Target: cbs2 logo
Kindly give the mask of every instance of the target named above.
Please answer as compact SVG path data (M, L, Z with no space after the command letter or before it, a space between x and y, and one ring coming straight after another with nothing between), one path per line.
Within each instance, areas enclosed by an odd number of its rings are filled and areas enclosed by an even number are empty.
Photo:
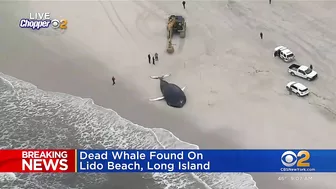
M56 29L60 28L61 29L67 29L68 20L66 19L59 20L55 19L51 21L51 24L52 28Z
M298 167L310 167L310 163L308 162L307 162L310 158L310 153L307 151L300 151L296 154L292 151L287 151L282 154L281 159L282 164L287 167L291 167L295 165Z

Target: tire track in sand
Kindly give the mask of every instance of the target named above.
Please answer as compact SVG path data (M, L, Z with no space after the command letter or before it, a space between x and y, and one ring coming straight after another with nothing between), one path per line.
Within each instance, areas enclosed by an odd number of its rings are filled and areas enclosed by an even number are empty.
M144 1L132 0L132 2L138 6L143 9L143 12L139 14L136 20L136 26L139 32L148 39L152 39L153 34L154 35L157 36L161 36L161 33L151 32L153 31L148 31L149 26L147 20L149 17L150 16L154 16L160 20L164 21L165 20L164 18L167 14L165 10L160 9L158 10L162 12L160 14L156 11L153 9L146 6L142 3L140 3ZM162 35L162 36L166 36L166 34Z
M114 27L115 29L122 38L125 39L123 35L122 34L122 33L117 26L110 15L104 4L102 0L99 0L99 2L101 5L104 11L110 22Z
M205 22L201 20L199 20L198 22L197 20L197 25L202 28L203 31L206 37L206 39L204 39L205 50L204 54L208 56L212 56L217 55L216 50L216 41L214 37L213 32L209 25ZM197 8L198 11L196 12L202 12L202 10L207 10L207 12L210 12L209 8L207 8L203 5L199 4L201 3L197 1L195 4Z
M135 45L137 45L137 43L135 41L134 37L120 17L112 1L109 1L110 4L114 12L114 13L116 16L118 20L129 35Z
M113 26L121 38L127 43L129 43L129 39L131 39L132 43L131 44L135 47L137 47L137 44L134 39L132 35L126 27L116 10L111 1L105 1L99 0L99 2L101 5L104 11L110 22ZM113 11L114 15L111 14L107 7L111 7ZM126 32L121 31L123 27ZM125 36L125 33L127 33L130 35ZM118 20L117 22L114 18L117 18ZM109 5L105 4L108 3L109 3ZM119 23L119 24L117 23L118 21ZM121 25L123 26L120 26Z

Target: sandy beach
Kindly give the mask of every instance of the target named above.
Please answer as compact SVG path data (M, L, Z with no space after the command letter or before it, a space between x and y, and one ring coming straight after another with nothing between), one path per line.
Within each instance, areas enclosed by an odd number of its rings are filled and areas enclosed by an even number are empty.
M237 149L254 148L317 148L336 148L332 133L336 132L336 65L335 61L336 41L336 2L326 1L274 1L271 6L265 1L229 1L212 2L204 1L189 1L185 11L179 1L149 1L43 2L24 2L0 3L1 52L0 59L0 72L32 83L43 90L61 92L85 98L92 98L96 104L114 110L123 117L145 127L167 129L183 141L197 145L201 148ZM278 180L279 174L251 174L259 189L334 189L336 185L333 180L336 176L324 174L308 174L313 178L308 181ZM167 106L165 102L148 102L149 98L161 96L158 81L150 79L150 75L161 75L168 73L173 74L166 80L186 87L187 103L183 109L175 109ZM289 75L287 69L289 65L272 56L274 47L284 44L296 54L298 64L313 65L319 76L318 80L310 82ZM18 20L29 16L29 12L45 12L50 12L55 18L65 18L69 20L68 29L64 32L57 32L50 29L35 31L18 28ZM176 36L173 40L175 53L170 55L165 52L166 42L166 19L171 14L183 15L187 21L187 36L184 40ZM311 94L303 99L287 93L285 86L291 80L297 81L309 87ZM147 54L159 53L159 61L154 65L148 65ZM116 76L117 85L112 86L111 76ZM285 174L289 177L307 176L303 174ZM259 32L264 32L264 40L259 39Z

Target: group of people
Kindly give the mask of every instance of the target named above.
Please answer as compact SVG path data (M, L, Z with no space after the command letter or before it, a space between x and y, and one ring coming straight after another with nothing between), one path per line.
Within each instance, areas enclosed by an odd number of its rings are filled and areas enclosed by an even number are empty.
M149 55L148 53L148 60L149 64L153 63L151 64L155 65L155 62L158 61L158 53L156 53L151 57L150 53ZM116 84L115 80L116 81L115 77L113 75L112 80L112 84L114 85ZM186 2L184 1L182 1L182 5L185 10L185 8Z
M155 53L151 59L151 55L149 54L148 53L148 58L149 64L153 63L153 65L155 65L155 61L158 61L158 53Z
M158 61L158 53L155 53L154 56L150 57L152 56L149 54L148 55L148 60L149 64L153 63L151 64L155 65L155 62ZM182 1L182 5L185 10L185 8L186 2L184 1Z
M155 53L152 58L150 54L148 54L148 59L150 65L152 60L153 65L155 65L155 61L158 61L158 53ZM115 85L116 84L115 80L116 81L115 77L113 75L112 80L112 85Z

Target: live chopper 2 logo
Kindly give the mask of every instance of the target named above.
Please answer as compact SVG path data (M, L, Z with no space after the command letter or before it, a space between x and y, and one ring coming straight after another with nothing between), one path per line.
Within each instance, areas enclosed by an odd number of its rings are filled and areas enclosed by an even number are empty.
M30 28L33 30L39 30L42 28L50 28L64 30L68 28L68 20L66 19L51 19L51 17L50 13L46 12L41 13L39 12L35 13L31 13L29 14L29 18L22 18L19 22L19 27L22 28Z

